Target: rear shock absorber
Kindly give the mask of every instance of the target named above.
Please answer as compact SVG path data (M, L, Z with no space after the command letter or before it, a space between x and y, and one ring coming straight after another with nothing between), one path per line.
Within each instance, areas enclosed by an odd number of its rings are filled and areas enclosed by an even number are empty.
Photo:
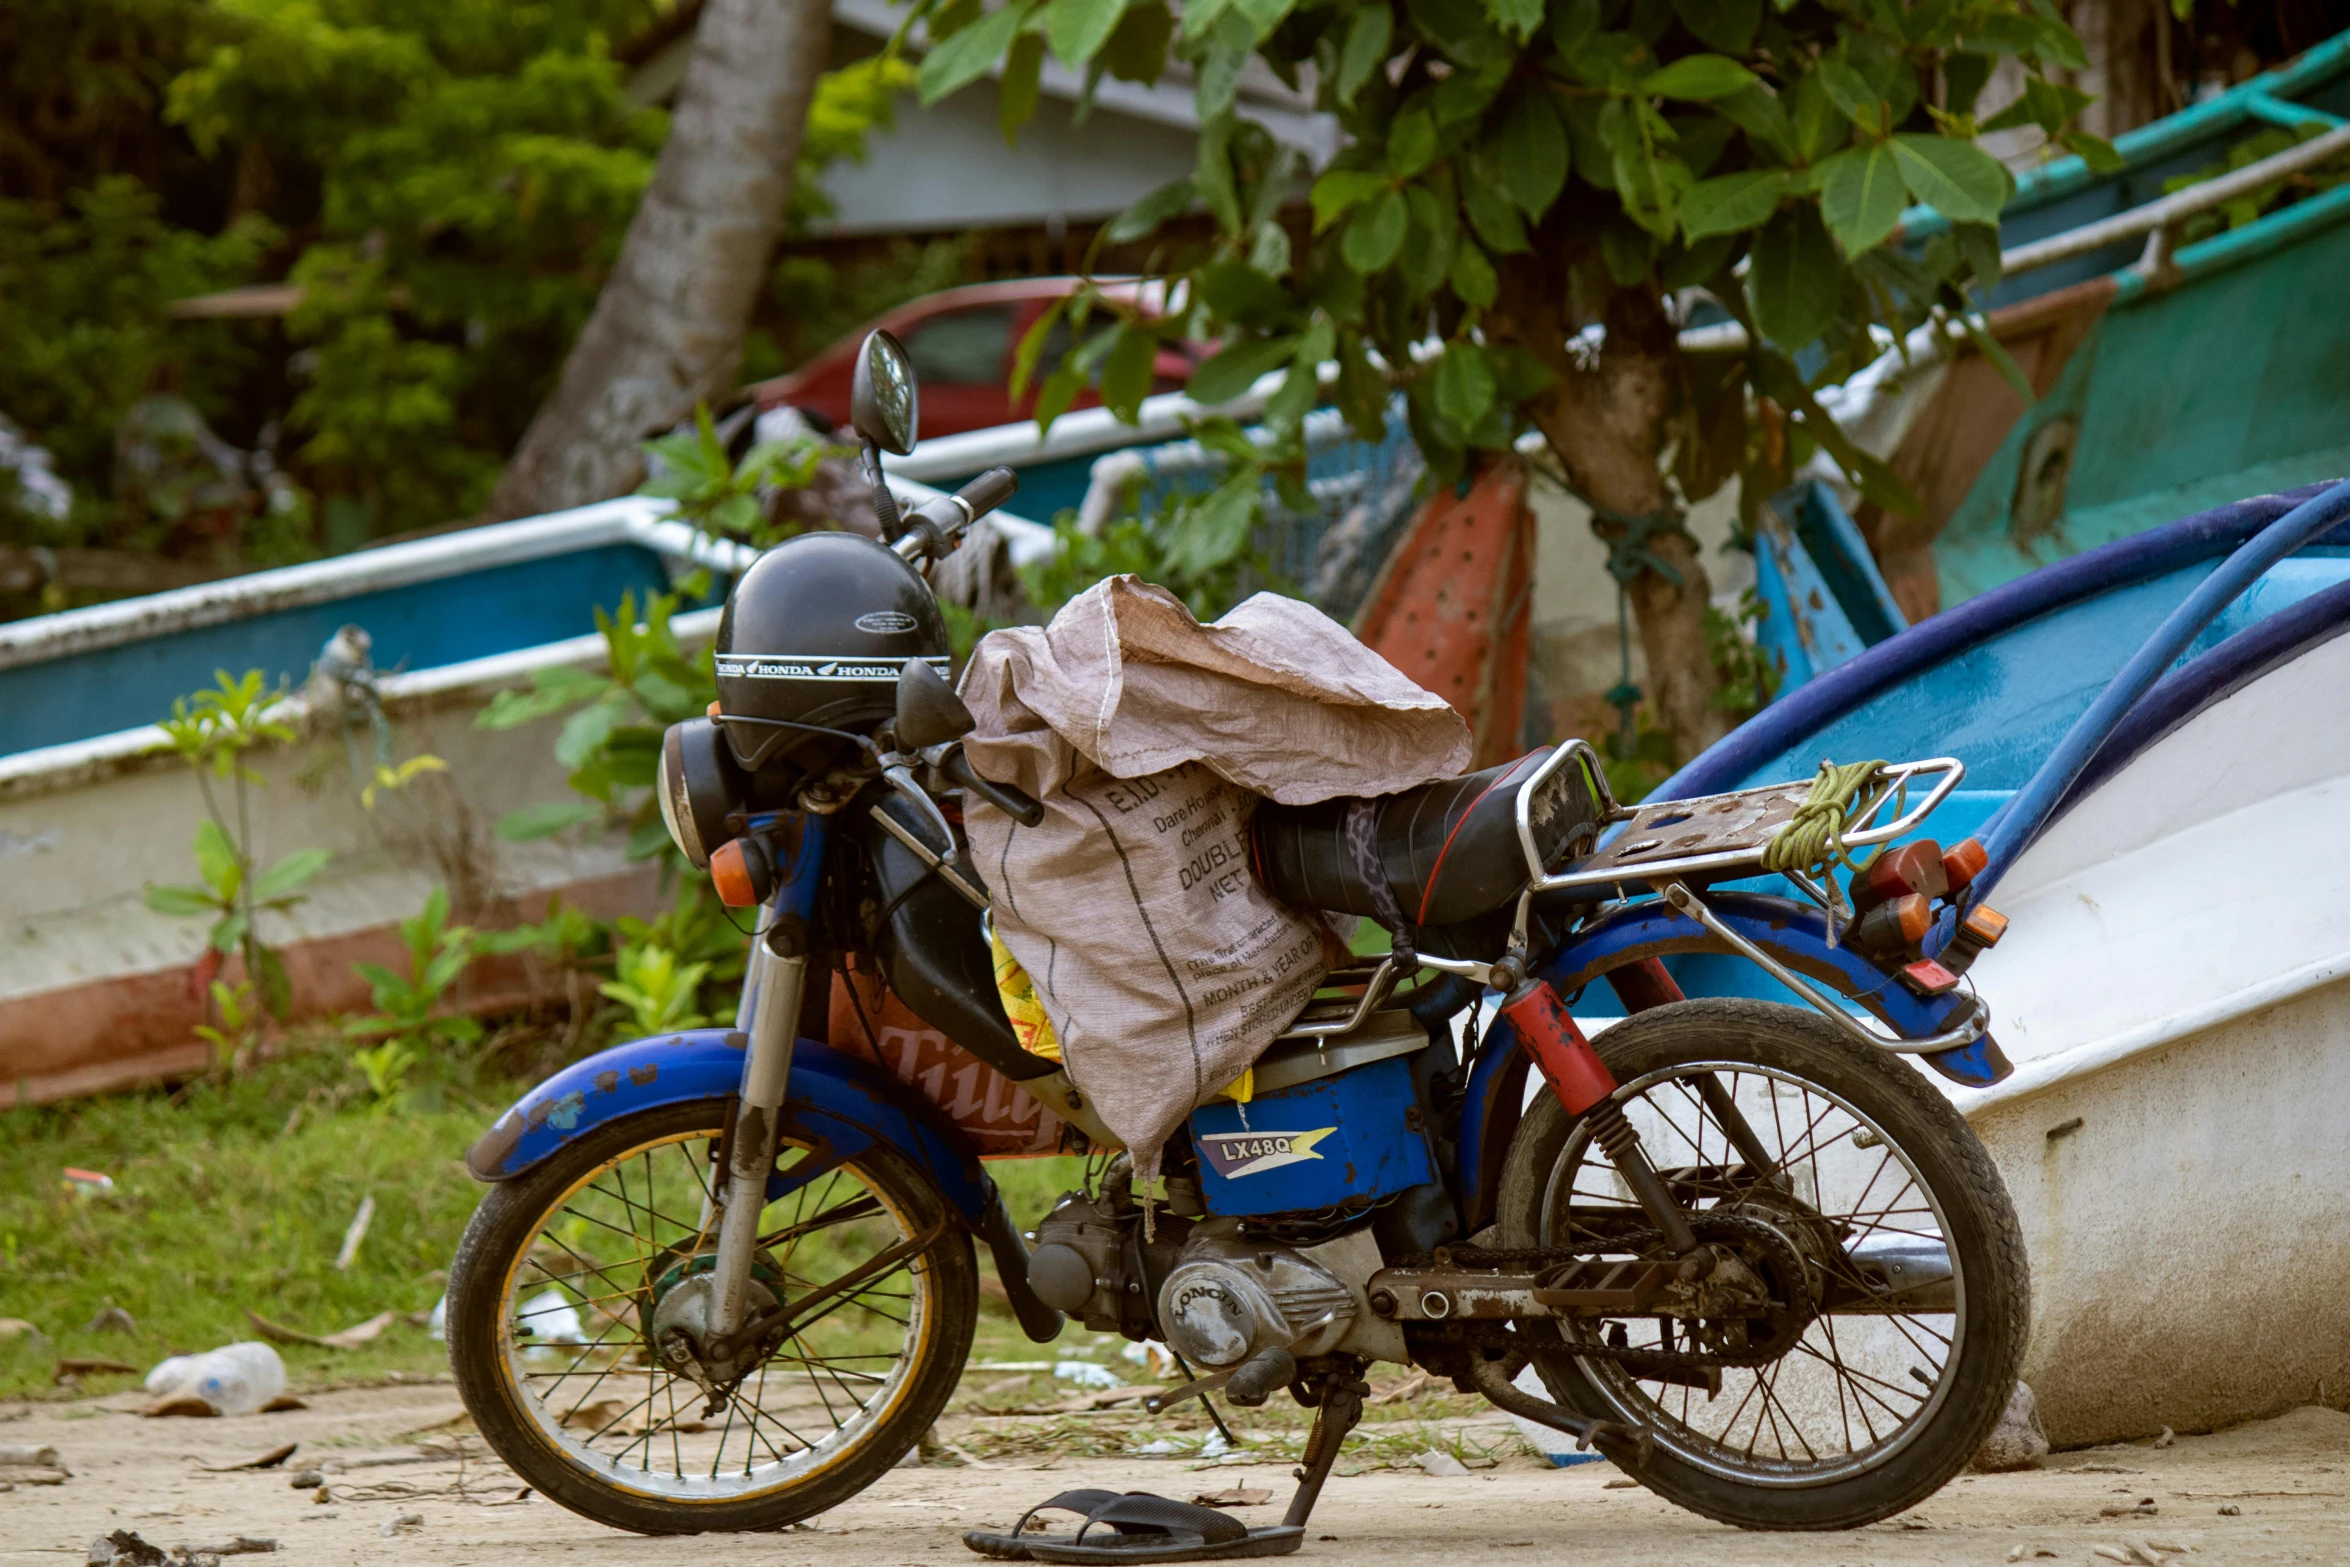
M1553 987L1544 980L1528 978L1509 994L1499 1009L1569 1115L1586 1117L1596 1141L1672 1251L1678 1256L1711 1259L1668 1187L1647 1158L1638 1133L1613 1097L1618 1084L1582 1033Z

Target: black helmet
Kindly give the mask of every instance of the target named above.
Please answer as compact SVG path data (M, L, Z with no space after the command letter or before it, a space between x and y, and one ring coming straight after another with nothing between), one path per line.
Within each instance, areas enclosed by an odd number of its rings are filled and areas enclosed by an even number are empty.
M740 719L777 720L867 734L894 715L897 680L909 659L927 660L942 676L950 673L949 642L943 617L928 585L911 565L879 543L841 531L798 535L769 550L746 571L728 598L716 638L715 661L720 714L735 758L746 769L771 775L782 769L819 775L848 761L855 748L842 741Z

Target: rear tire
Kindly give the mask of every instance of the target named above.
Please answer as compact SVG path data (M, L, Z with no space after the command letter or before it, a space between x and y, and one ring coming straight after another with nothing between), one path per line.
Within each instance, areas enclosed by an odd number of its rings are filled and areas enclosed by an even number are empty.
M1657 1166L1696 1171L1697 1205L1740 1209L1734 1179L1704 1174L1741 1165L1698 1101L1694 1075L1710 1067L1799 1192L1810 1182L1799 1232L1822 1233L1817 1216L1845 1220L1845 1245L1873 1233L1901 1239L1937 1233L1955 1266L1956 1310L1942 1313L1828 1315L1815 1320L1790 1352L1759 1370L1724 1369L1721 1394L1636 1378L1617 1361L1552 1350L1534 1361L1556 1401L1586 1416L1648 1424L1658 1432L1652 1457L1642 1464L1633 1445L1602 1438L1600 1449L1657 1494L1704 1516L1740 1527L1777 1530L1857 1528L1917 1505L1963 1469L1997 1422L2014 1386L2028 1330L2028 1262L2008 1194L1988 1154L1951 1105L1911 1066L1863 1046L1808 1010L1747 1000L1700 999L1649 1009L1606 1030L1593 1043L1619 1083L1638 1090L1624 1105ZM1561 1245L1571 1233L1570 1205L1590 1214L1628 1201L1585 1127L1545 1092L1528 1111L1508 1154L1497 1197L1501 1245ZM1653 1318L1623 1322L1632 1347L1658 1342ZM1870 1176L1869 1159L1883 1161L1853 1207L1842 1196ZM1855 1224L1882 1202L1884 1221Z
M449 1354L461 1396L489 1444L529 1486L576 1513L615 1527L650 1534L778 1529L837 1505L865 1489L916 1444L952 1395L972 1344L979 1293L971 1236L951 1222L926 1251L860 1286L782 1344L719 1418L702 1421L699 1390L656 1365L640 1329L651 1280L692 1273L710 1147L720 1133L726 1101L713 1099L655 1108L599 1127L486 1196L463 1237L450 1274L446 1319ZM788 1298L949 1217L943 1197L908 1160L879 1145L766 1207L762 1258ZM548 1289L567 1301L589 1345L531 1344L517 1317L560 1321L536 1308ZM792 1161L791 1106L785 1106L783 1164ZM593 1412L599 1394L619 1409L607 1417Z

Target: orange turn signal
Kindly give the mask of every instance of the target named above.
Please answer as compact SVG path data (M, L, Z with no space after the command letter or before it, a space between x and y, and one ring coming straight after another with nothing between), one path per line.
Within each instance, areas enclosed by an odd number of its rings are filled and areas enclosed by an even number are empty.
M1994 945L2004 936L2009 924L2007 917L1986 906L1979 906L1969 911L1960 928L1977 945L1986 949Z
M747 840L738 838L724 844L710 855L709 868L714 886L723 904L736 908L755 907L759 901L753 870L746 857L745 847Z
M1978 839L1970 837L1955 846L1941 857L1949 891L1956 891L1965 888L1987 864L1987 849Z

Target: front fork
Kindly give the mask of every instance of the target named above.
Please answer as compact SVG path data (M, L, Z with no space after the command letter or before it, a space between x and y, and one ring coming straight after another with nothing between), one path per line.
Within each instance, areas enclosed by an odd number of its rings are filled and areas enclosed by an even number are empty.
M720 1342L743 1326L761 1218L778 1145L780 1112L786 1097L808 973L810 924L822 869L829 817L810 812L770 838L769 850L776 866L777 889L760 910L736 1025L748 1042L732 1120L724 1134L725 1163L718 1175L717 1238L712 1268L715 1298L708 1334Z

